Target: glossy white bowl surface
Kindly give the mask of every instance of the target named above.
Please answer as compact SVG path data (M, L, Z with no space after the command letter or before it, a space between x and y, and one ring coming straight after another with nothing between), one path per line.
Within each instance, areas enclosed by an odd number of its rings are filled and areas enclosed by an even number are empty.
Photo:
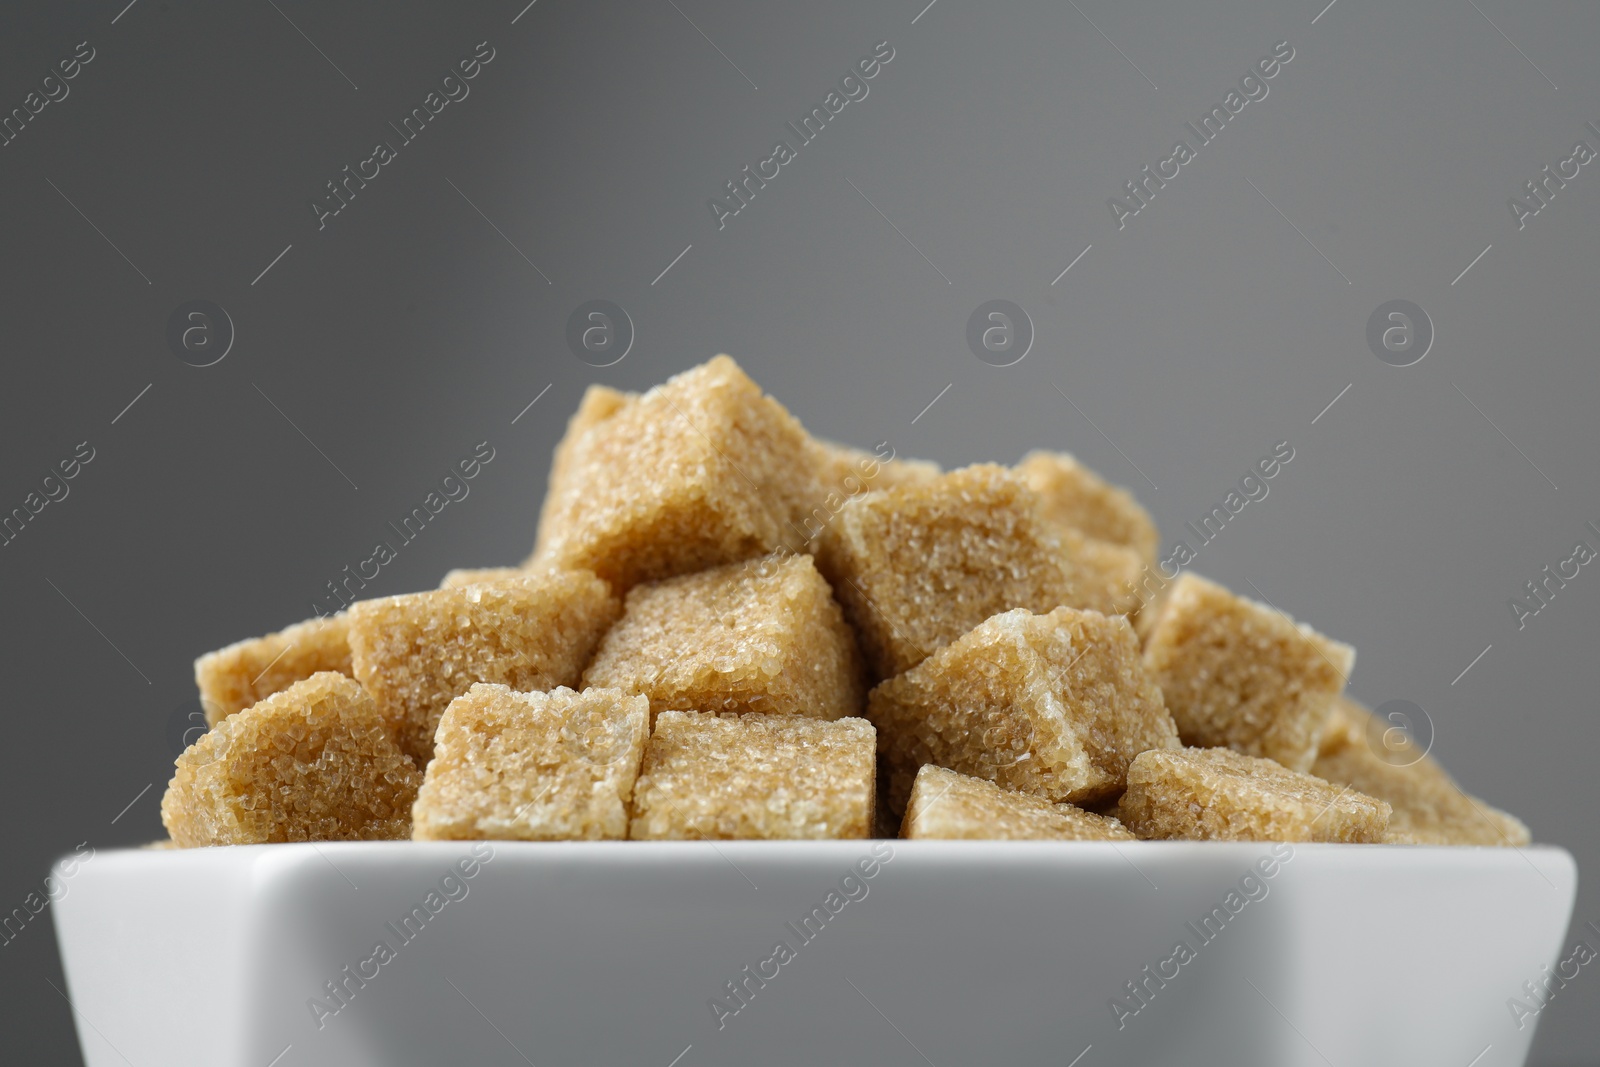
M1031 1065L1214 1064L1232 1067L1412 1067L1426 1063L1503 1067L1523 1064L1533 1034L1506 1006L1558 959L1573 902L1577 871L1565 850L1137 842L1106 844L869 841L801 843L361 843L102 853L73 872L55 918L88 1066L310 1067L314 1065L577 1064L689 1067L718 1064Z

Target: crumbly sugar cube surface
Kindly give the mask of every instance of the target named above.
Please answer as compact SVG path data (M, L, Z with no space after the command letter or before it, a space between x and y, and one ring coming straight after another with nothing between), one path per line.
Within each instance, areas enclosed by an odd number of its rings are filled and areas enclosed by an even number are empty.
M1361 740L1361 733L1372 718L1370 711L1346 694L1341 693L1333 702L1319 739L1318 756L1337 751ZM1397 739L1402 748L1408 749L1412 746L1409 736Z
M391 840L410 836L410 809L423 776L394 743L371 698L356 681L336 672L319 672L223 720L177 758L175 773L162 800L161 815L171 840L180 847L362 839Z
M727 356L720 356L618 406L608 415L579 430L565 442L543 510L537 560L594 571L622 592L636 584L754 557L778 547L803 548L806 537L797 521L823 496L810 463L805 430L778 402L766 395Z
M1129 616L1142 643L1147 643L1165 602L1166 596L1172 586L1158 575L1152 576L1149 571L1141 577L1141 583L1136 595L1138 606Z
M563 501L576 490L574 481L582 476L575 453L579 452L579 443L588 432L627 408L639 398L637 394L622 392L600 384L591 384L585 391L578 407L569 420L564 436L554 449L538 526L534 550L525 565L533 566L544 556L550 532L559 524L554 512L557 503Z
M917 773L900 836L911 839L1116 841L1135 839L1116 818L1097 815L1067 803L1054 803L1034 795L1006 790L988 781L927 764Z
M449 703L478 682L500 683L522 692L576 685L604 632L620 614L621 605L601 579L585 571L540 570L514 578L359 602L349 609L354 676L369 690L404 750L423 766L432 755L435 728Z
M1118 804L1118 814L1123 824L1141 838L1356 843L1381 843L1386 836L1391 808L1384 801L1305 773L1293 771L1267 759L1243 755L1224 748L1189 748L1177 751L1149 751L1136 758L1128 771L1127 789Z
M446 589L522 576L527 572L521 567L491 567L489 568L460 568L449 570L441 581L439 588Z
M1185 745L1231 748L1244 754L1267 757L1293 770L1309 770L1335 698L1341 693L1354 663L1354 650L1288 618L1270 606L1248 600L1191 573L1183 573L1170 588L1149 629L1144 648L1145 665L1159 685Z
M412 810L414 840L594 840L626 838L630 803L648 729L648 699L611 688L522 693L496 684L477 684L450 704L438 726L434 754Z
M827 721L788 715L719 715L712 713L666 711L657 716L634 793L634 812L629 835L634 839L795 839L866 838L871 831L875 792L874 732L870 723L858 717Z
M198 658L194 665L194 675L208 726L214 726L223 719L318 672L329 671L352 675L347 616L342 613L295 624L277 633L241 641Z
M614 687L648 696L652 713L675 710L804 715L825 720L861 715L865 692L854 638L828 585L807 555L765 557L636 587L628 593L623 617L610 629L585 674L585 685Z
M1045 513L1052 522L1081 531L1087 537L1133 548L1138 554L1142 565L1156 560L1159 550L1159 531L1150 515L1127 490L1113 485L1066 453L1035 451L1026 456L1015 469L1042 500Z
M906 485L925 484L937 478L943 473L939 465L930 461L896 458L890 450L887 456L851 446L814 438L808 442L818 480L825 490L847 497L864 492L894 488Z
M1070 563L1053 528L1041 517L1036 496L1003 466L979 465L956 470L926 483L864 494L844 503L820 537L818 562L862 642L863 652L877 680L898 675L991 616L1017 607L1047 612L1075 598Z
M1059 532L1063 549L1071 562L1070 574L1072 590L1069 603L1073 606L1106 614L1129 614L1131 619L1141 606L1140 592L1145 564L1136 551L1129 547L1091 538L1074 529L1064 527Z
M1340 697L1311 772L1336 785L1350 787L1389 803L1393 809L1389 822L1390 831L1410 843L1444 845L1497 845L1522 847L1532 840L1528 828L1517 818L1465 793L1434 758L1353 700Z
M1051 800L1090 803L1121 791L1133 759L1145 750L1178 748L1177 732L1158 689L1143 669L1137 639L1125 617L1061 608L1042 616L1020 609L996 615L904 674L879 685L869 694L868 717L878 729L879 745L888 765L890 804L901 811L922 765L933 764Z

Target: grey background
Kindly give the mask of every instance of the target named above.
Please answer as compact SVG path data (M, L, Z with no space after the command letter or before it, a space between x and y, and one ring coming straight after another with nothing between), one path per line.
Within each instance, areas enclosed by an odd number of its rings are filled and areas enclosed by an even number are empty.
M1579 3L1363 3L973 4L956 0L813 4L660 3L239 4L114 0L81 5L11 4L0 16L0 107L11 109L82 39L98 54L0 157L1 512L11 509L84 439L97 456L0 556L5 625L3 910L40 886L51 859L85 840L98 850L161 837L157 807L199 652L294 621L480 440L498 451L483 473L368 588L376 595L432 586L447 567L515 562L528 552L551 449L586 383L638 389L725 350L819 434L955 465L1062 447L1140 494L1172 541L1282 439L1296 457L1194 564L1358 646L1357 697L1416 701L1435 724L1435 751L1466 785L1594 866L1598 576L1588 567L1520 632L1506 601L1599 523L1593 282L1600 174L1589 165L1520 233L1505 201L1600 122L1600 8ZM78 1062L47 912L0 951L0 1030L15 1062ZM897 53L870 86L720 233L705 204L882 39ZM485 39L497 55L454 103L320 233L307 203ZM1283 39L1296 58L1120 232L1105 203ZM1585 970L1541 1019L1536 1063L1594 1062L1600 979ZM182 364L164 342L168 313L194 297L226 307L238 333L228 358L204 370ZM1430 355L1410 368L1385 366L1364 343L1368 314L1391 298L1419 303L1438 331ZM565 347L567 314L596 297L627 308L638 338L623 362L595 370ZM995 297L1020 304L1038 331L1026 360L996 369L966 349L967 315ZM1600 892L1583 885L1576 921L1600 920ZM1394 899L1396 927L1427 900ZM1533 876L1521 907L1547 907Z

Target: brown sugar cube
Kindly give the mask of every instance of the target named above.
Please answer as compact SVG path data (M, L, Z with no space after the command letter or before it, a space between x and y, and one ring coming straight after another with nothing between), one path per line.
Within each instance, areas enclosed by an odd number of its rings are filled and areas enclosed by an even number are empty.
M1164 583L1154 588L1156 583L1147 579L1135 593L1139 605L1128 614L1142 643L1148 641L1165 601L1165 593L1171 586Z
M351 676L351 654L347 636L347 617L343 613L299 623L272 635L241 641L196 659L193 671L208 726L214 726L223 719L320 671L332 671Z
M372 699L356 681L335 672L319 672L223 720L181 755L161 805L162 820L172 841L179 847L363 839L402 839L410 836L410 809L423 776L393 741Z
M1177 731L1162 702L1161 692L1143 670L1136 636L1125 617L1061 608L1042 616L1020 609L995 616L905 673L876 687L869 696L868 717L878 729L880 750L888 763L891 807L902 811L920 767L930 763L1057 802L1091 803L1121 791L1130 762L1145 750L1178 748Z
M870 833L875 796L874 730L869 722L856 718L825 721L790 715L741 715L670 711L658 715L635 788L631 839L795 839L866 838Z
M1341 693L1333 702L1319 739L1318 752L1319 756L1337 751L1352 743L1360 742L1363 731L1372 718L1371 713L1347 694ZM1412 744L1409 735L1398 739L1403 749L1409 750Z
M533 565L545 554L545 543L555 522L553 512L556 502L564 499L572 491L575 475L573 454L580 439L591 429L611 418L637 400L637 394L622 392L600 384L591 384L586 390L577 409L569 420L565 434L555 448L542 504L535 548L526 564Z
M796 522L799 532L808 538L803 550L814 554L818 551L817 540L847 501L868 492L929 483L943 474L938 465L928 461L895 459L891 449L885 459L874 453L822 440L809 439L807 445L818 486L818 494ZM888 449L885 441L879 449Z
M812 438L809 443L819 481L826 490L849 496L865 492L931 482L943 473L939 465L930 461L896 458L890 448L886 457L882 451L887 443L874 452L825 440Z
M502 683L522 692L579 684L583 670L603 634L620 613L621 606L603 581L585 571L544 570L497 581L358 602L348 610L354 676L368 689L403 749L423 766L432 755L435 729L448 704L477 682Z
M799 715L828 720L861 714L865 693L854 638L830 589L807 555L761 558L636 587L628 594L622 619L608 632L584 677L584 685L613 687L647 696L653 715L665 709Z
M529 572L519 567L492 567L488 568L463 568L453 569L447 572L441 582L439 588L446 589L522 576Z
M1014 469L1042 499L1046 516L1059 525L1076 529L1091 538L1132 548L1138 555L1142 564L1156 561L1159 550L1158 531L1150 515L1128 491L1112 485L1068 454L1036 451L1026 456Z
M929 482L861 495L845 503L820 537L818 563L861 639L864 653L877 679L896 676L993 615L1016 608L1045 612L1074 601L1073 574L1055 529L1040 514L1037 497L1004 467L980 464L952 472Z
M1499 845L1522 847L1531 841L1530 831L1520 820L1464 793L1444 768L1420 747L1353 700L1339 698L1311 772L1336 785L1350 787L1389 803L1393 809L1389 822L1390 832L1407 843L1445 845Z
M1129 769L1127 789L1117 807L1122 823L1143 839L1170 839L1377 843L1384 841L1391 809L1384 801L1304 773L1293 771L1267 759L1243 755L1224 748L1189 748L1176 751L1149 751L1138 756Z
M437 729L434 753L412 811L413 840L581 840L624 839L628 833L628 811L648 729L649 701L611 688L520 693L502 685L478 684L450 703Z
M1342 691L1354 663L1355 650L1288 618L1273 608L1237 596L1216 584L1186 572L1172 585L1150 626L1144 649L1145 665L1159 686L1186 745L1228 747L1244 754L1268 757L1294 770L1309 770L1335 697Z
M1091 538L1072 528L1064 527L1059 532L1063 548L1071 562L1072 592L1070 602L1073 606L1106 614L1128 614L1131 618L1141 608L1140 583L1146 565L1135 550L1126 546Z
M927 764L917 774L900 834L906 839L1029 840L1111 841L1135 839L1116 818L1094 814L1070 804L1051 802L1034 795L1005 790L990 782Z
M727 356L719 356L634 399L618 400L614 412L576 429L558 456L542 517L537 560L593 571L622 592L635 584L758 556L781 545L797 549L807 540L796 521L820 495L807 454L805 429L778 403L766 395Z

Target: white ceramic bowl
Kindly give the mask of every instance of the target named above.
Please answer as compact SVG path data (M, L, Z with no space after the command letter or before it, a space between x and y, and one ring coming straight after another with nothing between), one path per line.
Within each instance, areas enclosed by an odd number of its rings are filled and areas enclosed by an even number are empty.
M1236 1067L1415 1067L1424 1063L1503 1067L1523 1064L1534 1029L1506 1006L1557 960L1574 899L1576 867L1565 850L1182 843L1083 844L876 841L801 843L359 843L103 853L73 870L55 919L88 1065L283 1067L426 1064L783 1065L1197 1064Z

